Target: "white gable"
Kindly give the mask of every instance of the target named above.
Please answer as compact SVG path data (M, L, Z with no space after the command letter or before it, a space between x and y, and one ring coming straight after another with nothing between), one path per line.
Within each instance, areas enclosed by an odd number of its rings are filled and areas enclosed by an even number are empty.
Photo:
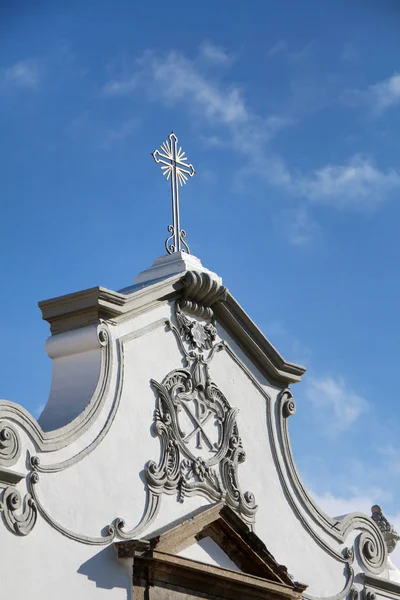
M177 553L177 555L208 564L239 572L242 572L235 564L215 542L210 537L206 537L202 539Z
M288 386L301 380L305 369L283 359L212 272L202 269L185 272L186 259L166 258L148 276L142 275L137 285L117 293L100 287L41 303L44 318L50 322L52 335L46 347L55 364L50 399L39 423L21 407L6 401L0 401L0 486L2 493L0 537L2 594L8 598L31 597L52 600L57 580L57 599L126 600L130 575L110 546L117 541L140 539L177 521L206 504L224 502L262 539L279 564L286 565L295 580L309 584L306 597L343 599L354 589L361 589L366 571L379 582L388 577L386 544L376 524L364 514L353 514L333 521L315 505L298 476L290 448L288 422L295 412L295 401ZM231 569L238 570L217 545L208 538L184 550L182 556ZM178 272L170 265L178 261Z

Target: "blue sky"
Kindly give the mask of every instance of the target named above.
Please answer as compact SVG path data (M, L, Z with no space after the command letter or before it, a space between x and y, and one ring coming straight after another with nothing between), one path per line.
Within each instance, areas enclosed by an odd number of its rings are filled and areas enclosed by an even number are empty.
M0 25L0 155L2 323L1 397L21 403L35 415L47 398L52 367L43 349L48 330L37 307L37 301L100 284L115 290L131 284L135 275L162 254L170 214L169 189L149 154L174 130L198 173L182 193L182 220L192 252L220 276L246 310L286 358L309 367L303 383L293 388L299 410L290 424L296 462L306 482L330 513L368 509L378 501L400 525L400 468L398 392L393 378L398 370L400 176L399 157L400 93L400 8L397 1L281 1L176 3L108 1L64 2L55 1L3 3Z

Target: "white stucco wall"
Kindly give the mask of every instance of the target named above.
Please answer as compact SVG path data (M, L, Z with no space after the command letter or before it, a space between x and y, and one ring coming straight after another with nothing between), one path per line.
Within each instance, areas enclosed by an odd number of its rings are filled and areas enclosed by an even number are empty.
M130 597L131 577L131 562L118 560L112 544L104 547L71 539L77 537L100 538L107 526L119 517L124 518L126 530L141 522L146 505L146 488L143 472L148 460L159 460L160 442L152 430L156 396L149 380L161 382L171 370L182 367L182 353L172 332L165 327L164 320L172 318L172 304L162 303L151 310L108 326L111 348L107 379L98 411L88 427L66 445L50 452L38 450L22 422L13 421L20 437L22 451L19 461L11 468L27 474L27 454L40 456L40 466L64 462L66 468L55 472L40 473L34 491L50 522L40 514L32 531L26 536L13 535L4 525L0 526L0 574L2 595L10 599L34 598L53 600L56 591L58 600L83 599L125 600ZM350 546L359 531L350 532L345 545L340 545L307 513L293 490L282 452L282 445L276 422L275 404L280 388L269 383L223 329L219 327L220 339L227 341L240 361L235 361L227 351L217 352L210 365L211 376L232 406L239 409L237 422L247 459L238 469L241 487L254 493L258 506L255 530L279 563L285 565L296 580L309 584L308 594L318 597L335 596L345 585L345 565L334 557L345 546ZM59 352L54 358L55 368L49 405L41 419L46 428L53 418L57 424L57 401L64 416L70 409L74 418L77 406L90 410L89 400L98 385L105 348L88 346L83 349L76 340L78 352ZM136 537L147 535L207 503L205 498L198 496L186 499L183 504L164 493L158 517ZM191 549L198 561L211 551L198 546ZM23 479L16 487L24 494L26 487ZM221 557L221 566L227 567L226 558ZM8 413L0 405L0 417ZM356 573L362 569L356 561L354 568ZM75 336L86 337L83 330ZM219 552L213 552L213 561Z

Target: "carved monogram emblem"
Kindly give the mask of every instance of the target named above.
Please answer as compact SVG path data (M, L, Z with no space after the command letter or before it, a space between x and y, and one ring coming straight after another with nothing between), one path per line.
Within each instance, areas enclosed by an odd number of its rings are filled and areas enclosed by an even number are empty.
M210 426L210 422L214 420L216 424L221 424L221 418L211 409L207 405L204 401L198 398L194 398L180 404L183 409L183 418L178 414L178 420L181 424L183 420L183 427L189 420L189 426L191 426L191 430L188 434L183 433L183 441L189 446L194 440L196 449L201 450L205 447L210 451L217 451L220 446L219 439L219 431L213 431Z
M154 420L154 426L161 443L161 456L158 464L152 461L148 464L146 476L152 494L177 493L181 502L187 496L199 494L213 501L223 500L233 508L248 522L254 522L256 507L254 496L250 492L242 493L238 479L238 465L246 459L236 421L237 409L231 407L224 395L210 377L208 366L217 351L224 347L221 343L214 344L216 330L213 324L192 320L183 314L180 307L176 304L175 315L179 328L170 324L186 360L186 368L172 370L161 383L151 380L158 394Z

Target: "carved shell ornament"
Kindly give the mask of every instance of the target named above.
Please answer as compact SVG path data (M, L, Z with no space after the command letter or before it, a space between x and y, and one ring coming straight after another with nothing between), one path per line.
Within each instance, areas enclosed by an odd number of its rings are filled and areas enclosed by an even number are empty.
M216 384L211 380L208 366L217 351L223 348L223 343L215 343L216 329L213 323L188 318L177 303L174 308L177 326L170 324L186 360L186 368L176 369L166 375L162 383L152 380L152 384L157 393L157 401L154 418L154 428L161 442L161 453L159 462L149 461L146 472L147 483L152 494L158 495L162 493L176 493L179 500L183 502L186 496L201 495L212 501L224 501L250 523L254 522L257 508L253 494L249 492L243 493L238 481L238 466L246 459L236 420L238 410L232 407Z

